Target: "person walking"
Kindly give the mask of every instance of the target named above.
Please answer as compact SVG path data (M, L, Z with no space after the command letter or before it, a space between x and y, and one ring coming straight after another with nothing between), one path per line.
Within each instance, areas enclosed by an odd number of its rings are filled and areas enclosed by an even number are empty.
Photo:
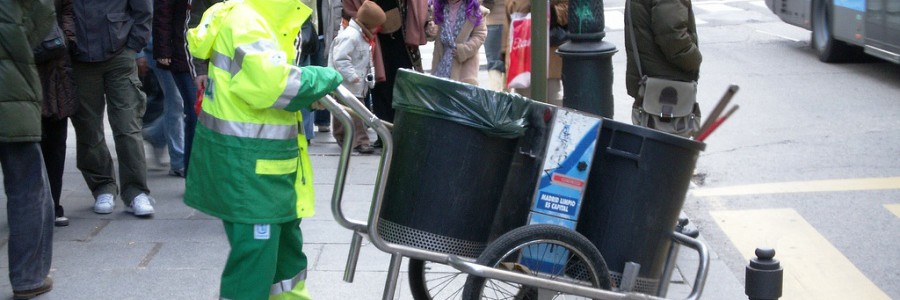
M300 42L300 53L295 62L296 65L301 66L313 65L318 66L325 66L320 50L318 30L318 7L315 0L301 0L301 2L312 10L312 15L305 21L301 27ZM308 144L312 144L312 141L315 137L316 132L315 117L315 110L311 108L307 107L301 109L303 121L302 125L304 134L307 138Z
M424 18L419 14L409 15L418 11L418 7L425 4L425 0L372 0L385 11L386 19L381 29L377 34L373 52L373 60L375 79L375 86L370 90L372 111L380 119L387 122L394 122L395 111L392 106L394 85L397 72L400 68L412 69L422 72L419 44L408 41L406 36L421 36L424 40ZM357 11L364 1L360 0L342 0L343 13L352 18L356 17ZM423 18L412 23L422 26L409 26L407 21L411 18ZM373 143L374 148L381 148L383 144L380 138Z
M483 19L490 12L480 5L478 0L435 0L434 5L434 23L436 27L433 31L435 40L432 64L432 74L436 76L476 85L478 76L479 60L478 54L487 34L487 26Z
M319 41L317 51L313 56L312 65L318 65L327 66L328 58L332 48L333 41L341 27L341 0L316 0L317 10L316 8L317 20L317 31ZM318 132L331 132L331 116L329 110L322 110L315 110L313 113L315 126Z
M153 50L157 42L152 37L147 47L142 53L148 64L149 73L156 78L159 90L156 97L150 98L147 87L142 89L145 95L147 106L152 106L151 101L159 101L162 107L161 115L142 128L143 139L151 145L154 159L158 165L162 165L161 154L168 149L169 163L169 176L184 177L185 156L184 151L184 99L173 73L165 67L164 62L171 64L171 59L159 59L155 57ZM187 77L187 83L193 87L192 79L188 72ZM153 30L153 35L157 35L157 30ZM144 120L149 111L145 111Z
M630 14L631 26L625 26L625 42L627 63L625 83L628 95L634 98L632 118L635 124L639 124L640 115L639 109L644 102L639 93L639 84L642 75L681 81L698 81L702 56L699 48L696 24L690 0L629 0L630 5L626 6L626 15ZM639 56L641 70L638 70L636 51ZM699 112L699 107L695 105L694 110ZM635 43L638 49L633 49Z
M484 0L483 5L489 9L489 14L484 18L487 25L487 35L484 43L489 79L489 88L494 90L501 91L506 90L505 78L506 70L505 57L507 42L507 33L508 29L504 25L506 22L506 16L505 1L501 0Z
M562 99L563 99L562 68L562 58L555 52L562 43L560 40L554 43L554 39L551 34L548 39L547 79L546 86L547 96L544 102L559 106L563 106ZM550 16L549 25L549 29L552 33L558 27L564 31L567 25L568 0L550 0L548 13ZM531 12L531 0L506 0L506 6L507 18L511 20L510 15L516 13L522 15L527 14ZM513 89L513 92L532 98L531 87Z
M186 114L185 125L185 155L188 159L185 162L186 174L189 167L194 135L197 121L197 116L195 108L197 98L201 96L199 91L205 90L208 79L208 61L196 58L188 53L189 65L194 84L197 94L185 101ZM196 28L200 22L203 14L208 8L217 3L223 2L223 0L189 0L185 32L191 28ZM188 48L186 43L184 47Z
M0 81L4 86L0 91L0 158L7 204L9 277L14 299L29 299L51 291L53 284L52 279L48 276L51 264L54 213L48 179L39 143L41 139L41 114L42 90L32 51L55 25L54 4L53 0L0 0Z
M66 42L74 40L72 4L70 0L56 0L55 5L57 15L55 24L45 39L49 44L42 43L35 50L35 60L42 87L43 96L41 125L42 129L41 148L48 175L51 193L55 207L55 226L68 226L69 220L65 215L64 209L61 203L61 195L63 175L65 168L67 134L69 118L76 112L78 105L71 67L71 61L67 52Z
M151 216L155 213L147 182L147 174L142 133L142 118L145 108L145 95L140 89L136 63L136 53L144 49L150 37L152 10L151 0L119 1L115 0L73 0L75 17L76 44L72 47L73 69L78 87L79 109L72 119L77 139L76 163L95 199L93 210L99 214L108 214L113 212L115 205L115 195L120 194L128 212L144 217ZM103 123L104 111L107 111L116 147L119 179L118 186L114 175L114 165L106 143Z
M177 157L173 158L171 153L173 146L169 146L171 163L169 175L183 177L189 161L189 137L193 137L193 132L196 122L196 116L193 105L198 92L194 83L185 39L189 0L154 0L153 28L152 33L153 37L152 56L155 60L155 67L161 71L155 76L162 77L159 81L164 90L167 105L165 105L168 129L179 131L178 136L173 132L167 133L171 141L175 141ZM175 117L180 118L176 122Z
M299 0L246 0L221 2L207 9L199 25L189 30L187 37L190 53L197 58L210 61L207 85L199 114L192 160L186 182L185 204L207 214L221 219L231 248L220 282L220 297L230 299L309 299L305 281L308 262L303 250L303 237L299 226L302 219L314 215L314 196L312 170L307 149L307 140L298 126L303 122L299 109L308 106L336 89L342 81L340 74L331 68L312 66L298 67L292 63L298 55L296 45L301 26L311 15L311 10Z
M384 11L373 1L365 1L359 8L355 17L350 20L347 27L340 31L334 41L332 52L329 56L329 65L339 71L344 79L342 85L352 92L360 102L366 103L366 97L375 83L372 68L372 46L378 29L384 22L386 18ZM363 154L373 153L374 149L370 142L366 126L359 117L353 116L352 120L354 128L351 148ZM335 119L333 123L333 135L338 144L342 145L345 131L341 123Z

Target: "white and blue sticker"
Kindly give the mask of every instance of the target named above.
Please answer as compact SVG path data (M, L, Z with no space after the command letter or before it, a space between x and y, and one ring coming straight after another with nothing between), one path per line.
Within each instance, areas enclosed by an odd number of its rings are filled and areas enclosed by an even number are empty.
M258 224L254 225L254 239L261 240L268 240L270 237L270 225L268 224Z
M571 111L560 109L556 111L547 150L547 155L543 163L541 176L538 183L533 201L532 211L570 220L577 220L580 205L593 161L594 152L601 126L601 119Z

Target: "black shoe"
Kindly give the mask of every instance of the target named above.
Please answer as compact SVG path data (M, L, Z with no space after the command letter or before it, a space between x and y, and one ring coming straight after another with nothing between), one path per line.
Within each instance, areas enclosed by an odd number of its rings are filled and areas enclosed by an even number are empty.
M175 170L170 170L168 174L168 175L178 177L185 178L186 174L184 169L179 169Z
M370 154L375 152L373 151L375 151L373 147L367 144L363 144L356 147L353 149L362 154Z
M372 146L372 147L381 149L382 147L383 149L383 145L381 140L379 139L377 140L376 140Z
M56 217L54 222L54 226L59 227L64 227L69 225L69 220L67 217L63 216L58 216L60 217Z
M36 288L28 290L20 291L13 291L13 299L19 300L20 299L30 299L42 294L46 293L52 290L53 282L50 277L45 277L42 285Z

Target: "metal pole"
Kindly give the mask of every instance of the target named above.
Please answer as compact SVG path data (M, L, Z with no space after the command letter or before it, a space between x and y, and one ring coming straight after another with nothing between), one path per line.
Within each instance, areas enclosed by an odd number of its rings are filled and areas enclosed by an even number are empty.
M547 102L547 86L548 74L547 69L549 40L548 39L548 0L531 0L531 18L532 22L531 33L531 74L530 91L532 99L543 102Z
M602 0L569 0L568 19L568 36L570 40L559 47L557 52L563 59L562 71L564 91L563 106L609 118L613 118L612 69L612 57L617 51L613 44L601 40L605 37L604 13Z

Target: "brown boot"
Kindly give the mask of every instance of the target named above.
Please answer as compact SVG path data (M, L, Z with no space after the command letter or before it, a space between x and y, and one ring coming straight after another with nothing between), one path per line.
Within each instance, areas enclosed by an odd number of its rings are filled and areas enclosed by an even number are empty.
M52 279L48 276L44 280L42 285L36 288L28 290L20 291L14 291L13 299L19 300L20 299L30 299L42 294L46 293L52 290L53 283Z

